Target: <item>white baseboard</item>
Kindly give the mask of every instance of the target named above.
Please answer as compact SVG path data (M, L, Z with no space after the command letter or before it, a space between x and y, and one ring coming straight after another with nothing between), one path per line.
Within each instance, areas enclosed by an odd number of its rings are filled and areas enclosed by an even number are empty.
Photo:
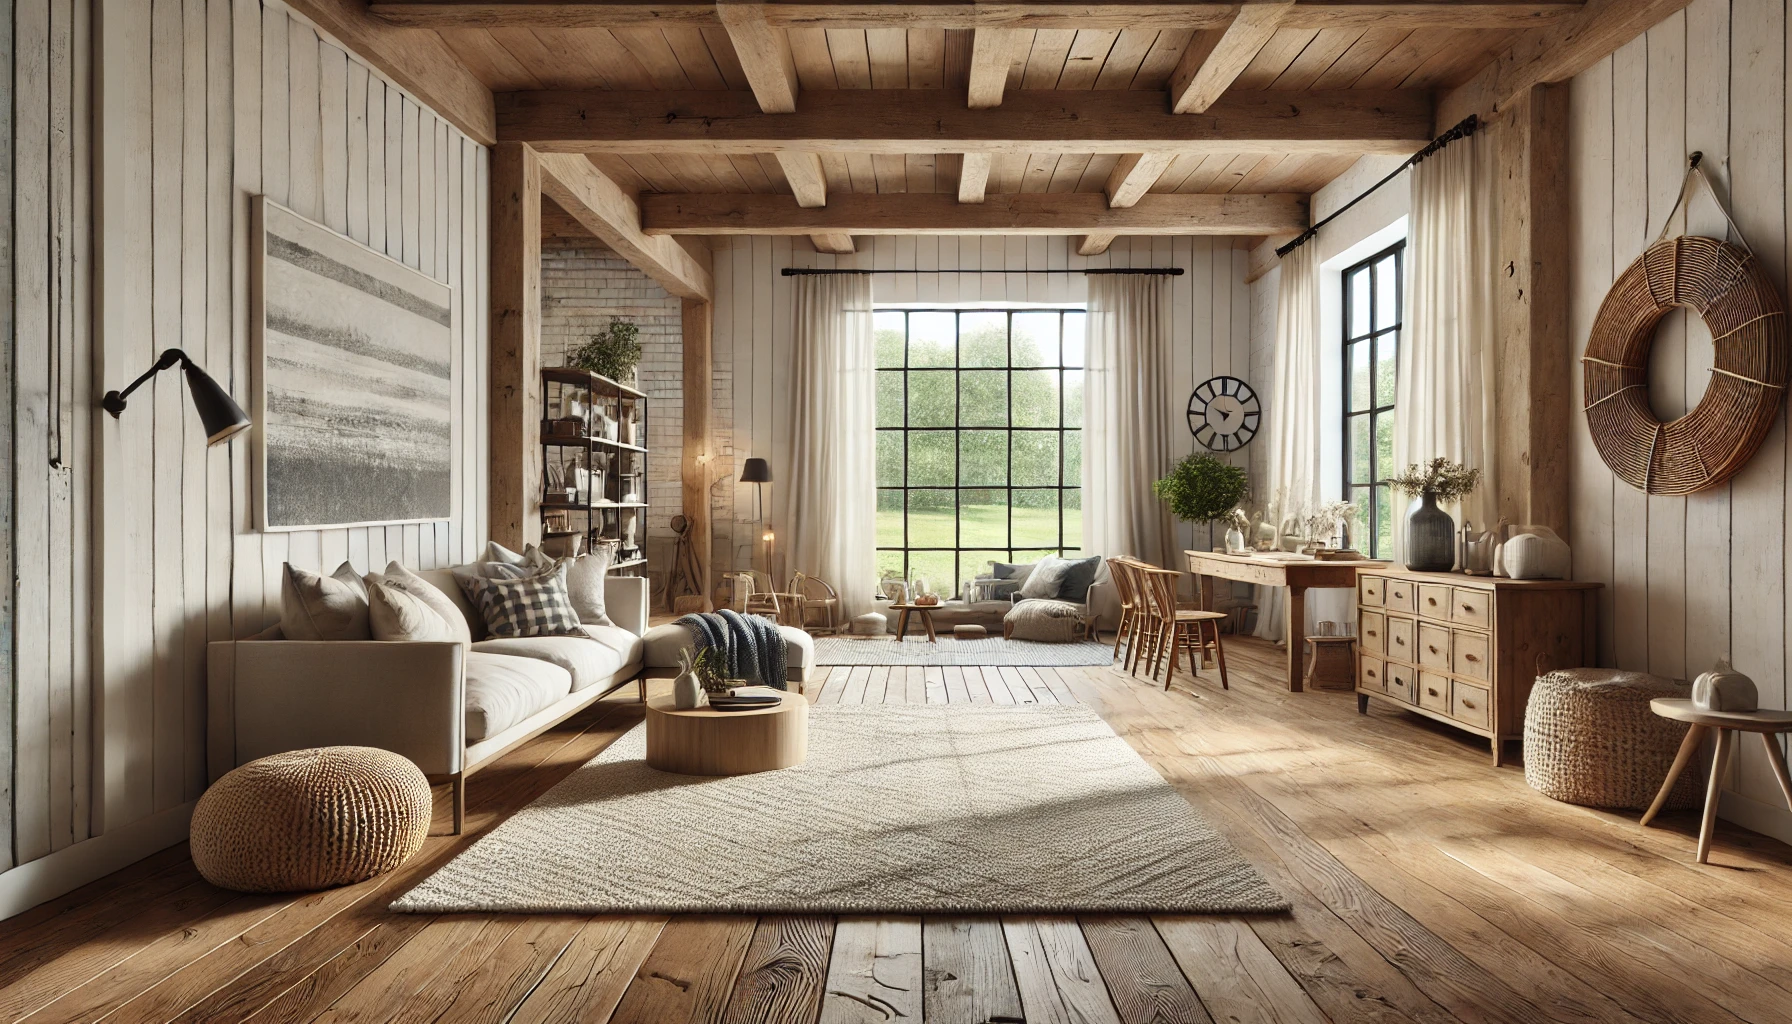
M1721 818L1749 829L1770 836L1792 845L1792 810L1785 805L1765 802L1726 789L1721 795L1718 814Z
M0 873L0 921L11 917L187 839L195 802L190 802L144 818Z

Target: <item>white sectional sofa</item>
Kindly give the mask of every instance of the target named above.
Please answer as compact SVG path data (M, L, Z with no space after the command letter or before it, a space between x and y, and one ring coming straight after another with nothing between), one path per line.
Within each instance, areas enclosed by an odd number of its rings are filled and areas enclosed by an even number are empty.
M615 626L584 626L587 635L492 639L447 569L416 573L452 600L469 624L475 643L356 640L291 641L276 626L249 640L210 643L208 660L209 772L213 779L239 764L282 751L332 745L365 745L393 751L413 760L432 781L453 783L454 832L462 831L466 778L497 758L632 680L645 700L647 676L668 674L691 641L686 629L670 624L648 629L648 581L641 577L610 577L605 584L606 609ZM788 642L789 678L800 685L813 661L813 642L801 630L780 627Z

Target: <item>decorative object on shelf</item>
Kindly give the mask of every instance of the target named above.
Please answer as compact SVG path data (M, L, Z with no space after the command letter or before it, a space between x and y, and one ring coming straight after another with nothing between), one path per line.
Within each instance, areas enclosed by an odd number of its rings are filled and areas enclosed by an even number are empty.
M1584 373L1583 405L1594 446L1611 470L1630 485L1651 494L1684 495L1713 487L1732 477L1755 454L1776 421L1792 364L1782 297L1768 269L1754 255L1733 220L1729 223L1741 246L1699 236L1665 237L1675 210L1671 210L1656 241L1619 276L1599 308L1581 361ZM1699 312L1714 338L1714 365L1704 394L1691 412L1669 423L1660 423L1650 407L1647 369L1657 323L1669 310L1684 307ZM1720 209L1724 207L1699 167L1700 153L1694 153L1674 209L1685 202L1694 177L1703 183Z
M647 473L648 452L643 447L623 447L613 440L617 423L632 424L637 437L646 435L647 395L633 388L577 367L544 367L541 372L544 408L580 411L582 419L561 418L542 421L542 491L544 532L582 534L586 548L606 544L624 548L611 565L618 572L647 575L643 553L646 504L641 498ZM551 512L557 517L551 525L546 518Z
M1448 572L1455 564L1454 520L1438 506L1438 501L1455 502L1472 493L1478 485L1482 472L1478 469L1470 469L1440 456L1423 465L1411 464L1403 474L1387 481L1393 490L1415 497L1407 516L1405 561L1408 569L1416 571Z
M1245 497L1248 489L1246 471L1207 453L1193 453L1180 460L1169 475L1154 482L1153 489L1156 496L1168 503L1172 514L1182 521L1209 522L1227 517Z
M1568 544L1548 527L1536 525L1506 527L1508 532L1505 540L1496 547L1494 557L1494 574L1514 579L1567 579L1571 568L1571 552Z
M1735 670L1727 659L1719 659L1712 669L1696 677L1692 684L1691 699L1695 708L1702 711L1727 712L1751 712L1759 709L1758 688L1751 678Z
M1250 546L1257 551L1270 551L1277 549L1277 535L1274 519L1266 509L1253 513L1250 537Z
M453 356L455 290L444 283L261 197L251 199L250 285L255 417L259 451L252 461L260 529L274 530L446 520L451 515L454 471L450 424L457 416Z
M1498 544L1494 531L1476 532L1471 524L1465 521L1462 527L1461 548L1458 560L1460 570L1467 575L1487 576L1493 574L1494 553Z
M570 365L622 383L633 384L636 368L642 356L638 326L626 318L613 318L605 329L590 336L588 341L571 355Z
M1234 508L1228 516L1228 527L1226 531L1224 541L1226 553L1237 554L1243 554L1248 550L1244 531L1249 525L1246 515L1241 508Z
M584 426L583 418L563 417L558 419L550 420L547 424L549 436L556 438L576 438L583 436Z
M679 710L689 710L700 706L704 698L705 688L697 673L695 665L696 656L688 646L680 650L678 655L679 673L675 678L673 684L674 706ZM709 648L704 653L709 653Z
M1187 409L1188 426L1196 440L1210 450L1230 452L1241 448L1253 438L1261 423L1261 403L1252 388L1241 379L1230 376L1214 376L1196 387L1191 396Z
M102 408L118 420L127 406L126 400L138 387L163 370L179 365L186 378L190 395L207 435L207 446L213 446L225 442L253 424L250 418L222 387L180 349L171 348L164 351L153 365L122 391L108 391L101 400Z

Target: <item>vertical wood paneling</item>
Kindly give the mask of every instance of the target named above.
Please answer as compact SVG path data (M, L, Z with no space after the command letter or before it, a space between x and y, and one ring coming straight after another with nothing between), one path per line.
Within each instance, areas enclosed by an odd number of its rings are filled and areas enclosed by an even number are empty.
M20 687L7 703L19 719L3 724L18 760L0 792L0 870L196 799L208 780L208 750L229 753L227 736L208 737L208 714L229 721L228 695L205 690L206 640L253 634L278 617L281 563L328 570L346 559L364 572L386 555L428 567L461 558L484 539L482 459L484 337L486 153L277 3L254 0L151 0L143 4L32 0L15 7L13 253L22 253L8 298L20 336L38 339L15 356L16 413L3 440L17 476L16 550L41 569L18 609ZM133 396L122 420L94 416L90 395L135 379L163 348L181 347L246 404L251 385L247 276L248 197L263 193L358 240L399 249L414 265L457 288L453 359L457 381L455 522L398 529L338 529L262 535L255 530L248 441L209 449L178 373L164 373Z
M1696 149L1758 259L1786 287L1788 191L1785 145L1792 112L1786 98L1788 27L1785 6L1776 0L1698 0L1572 81L1569 169L1573 193L1571 321L1577 351L1583 347L1597 309L1612 281L1660 229L1681 183L1687 153ZM1728 485L1684 498L1648 497L1614 478L1590 445L1583 414L1577 409L1571 462L1573 502L1571 528L1576 577L1609 583L1602 603L1601 662L1684 678L1727 656L1758 681L1764 707L1786 706L1786 644L1792 629L1785 593L1787 570L1788 449L1783 415L1758 454ZM1651 396L1659 415L1673 415L1698 402L1707 384L1712 355L1711 334L1697 317L1674 315L1658 330L1651 362ZM1757 747L1742 746L1729 786L1746 800L1726 799L1725 808L1749 824L1792 836L1792 817L1774 808L1780 794ZM1723 238L1730 234L1716 205L1699 193L1668 230Z

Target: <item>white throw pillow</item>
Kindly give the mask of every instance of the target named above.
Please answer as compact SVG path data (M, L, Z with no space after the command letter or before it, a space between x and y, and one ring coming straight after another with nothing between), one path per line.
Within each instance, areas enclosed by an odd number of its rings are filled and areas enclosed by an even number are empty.
M329 578L285 564L282 570L280 630L286 639L305 641L332 640L365 640L370 638L369 605L365 587L351 565L345 560Z
M1066 576L1072 567L1070 562L1053 556L1043 556L1027 576L1019 591L1021 597L1028 599L1057 599Z
M526 554L513 551L494 541L488 541L482 562L498 562L511 565L522 566L529 564L529 559Z
M452 600L432 585L394 561L389 564L384 574L371 574L366 577L369 599L371 631L374 639L397 641L409 640L456 641L465 644L472 643L470 627ZM426 610L434 616L434 623L418 609Z
M614 626L613 620L608 616L605 601L605 582L614 554L613 546L601 543L594 552L560 560L567 568L566 580L571 603L577 612L581 625Z

